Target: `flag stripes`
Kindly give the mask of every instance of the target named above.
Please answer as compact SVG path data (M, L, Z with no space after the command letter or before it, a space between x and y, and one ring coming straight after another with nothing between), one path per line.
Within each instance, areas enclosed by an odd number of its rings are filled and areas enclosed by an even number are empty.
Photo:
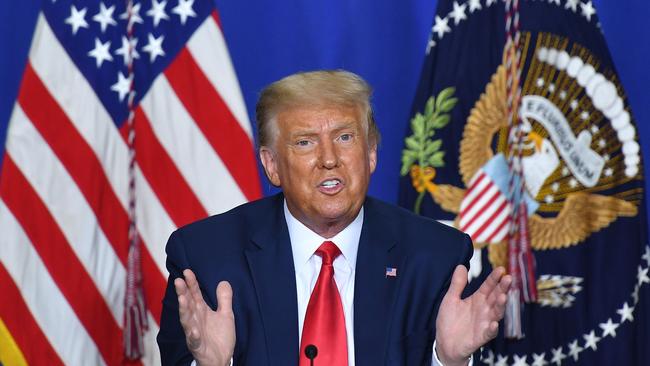
M114 120L98 96L98 80L87 80L63 46L44 15L39 14L26 69L8 129L6 151L0 177L0 288L9 300L0 303L0 316L29 364L55 364L112 365L123 364L122 333L128 245L128 150L125 124ZM136 222L142 245L141 262L150 329L145 335L145 359L131 364L159 365L155 342L166 279L164 245L169 234L178 227L208 215L222 212L261 195L250 125L216 12L204 18L185 46L155 78L135 109L136 148ZM140 49L141 57L149 63L148 56Z

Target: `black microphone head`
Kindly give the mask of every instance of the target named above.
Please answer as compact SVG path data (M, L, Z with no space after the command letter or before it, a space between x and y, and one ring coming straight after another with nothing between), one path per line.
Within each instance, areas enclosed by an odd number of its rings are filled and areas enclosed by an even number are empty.
M305 355L308 359L313 360L317 355L318 354L318 350L316 346L312 344L310 344L305 347Z

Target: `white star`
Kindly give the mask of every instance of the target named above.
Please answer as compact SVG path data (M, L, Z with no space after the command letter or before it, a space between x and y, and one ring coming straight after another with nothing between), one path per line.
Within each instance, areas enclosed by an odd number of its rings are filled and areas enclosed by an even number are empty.
M549 4L555 3L555 4L559 6L561 5L560 0L549 0Z
M120 72L118 72L118 81L111 86L111 90L117 92L119 96L120 102L122 102L126 96L130 91L132 80L132 76L126 77Z
M154 62L155 58L159 56L165 56L165 52L162 48L162 43L165 37L162 35L156 39L150 32L148 35L148 44L142 48L143 51L149 53L150 57L150 62Z
M96 65L98 69L104 61L112 61L113 59L109 51L110 46L111 42L107 41L104 45L99 39L100 38L95 38L95 48L88 52L88 56L92 57L96 59Z
M554 93L554 92L556 88L554 84L552 83L551 83L548 88L548 90L550 93Z
M621 323L623 323L627 320L633 323L634 319L633 315L634 307L629 307L627 302L623 304L623 308L617 310L617 314L621 315Z
M540 88L544 86L544 79L540 77L536 81L536 85L539 89Z
M589 21L591 20L591 16L595 14L596 10L593 6L591 1L586 2L588 3L580 3L581 11L582 15Z
M592 348L595 352L597 349L597 344L601 339L594 334L596 333L592 330L589 334L582 335L585 340L585 346L584 344L585 349L588 348Z
M638 270L637 277L639 285L643 284L644 283L650 283L650 278L648 277L648 273L649 269L647 268L643 268L640 266L639 265Z
M122 40L121 47L116 50L115 49L115 53L122 56L124 61L124 65L127 66L131 60L131 56L134 59L139 59L139 54L136 48L138 42L138 38L133 38L129 41L128 37L122 36Z
M566 91L562 90L559 94L559 96L561 100L565 100L567 95Z
M646 246L645 249L645 251L642 257L642 259L644 259L647 263L649 267L650 265L650 246Z
M447 17L443 18L440 18L437 14L435 17L435 23L431 30L436 33L437 33L439 40L443 37L446 32L450 32L451 31L449 26L448 25L448 19Z
M478 10L482 9L482 7L480 1L481 0L470 0L469 3L469 12L472 13L476 10Z
M186 23L188 17L196 17L196 13L194 11L192 7L195 0L179 0L178 5L172 9L172 13L178 14L183 25Z
M613 175L613 170L612 168L608 168L604 170L604 175L608 177Z
M526 363L527 357L526 355L522 356L521 357L517 355L513 355L514 358L512 366L528 366L528 365L527 361Z
M553 192L557 192L559 188L559 183L555 182L553 184L552 182L551 188Z
M151 9L146 12L146 15L151 16L153 19L154 27L157 27L162 19L169 20L169 17L165 11L165 7L167 3L166 0L159 2L156 0L152 0L152 5Z
M590 130L593 133L591 134L595 134L598 133L599 129L600 128L596 125L591 125Z
M575 340L569 344L569 351L568 355L572 357L577 362L579 358L579 353L583 351L584 349L579 346L577 340Z
M554 200L553 196L551 195L546 195L544 199L547 204L551 204Z
M574 99L574 100L571 101L570 106L572 110L573 110L577 109L578 105L578 101Z
M580 115L580 118L583 120L587 120L589 117L589 113L586 111L582 111Z
M486 7L490 7L493 4L497 2L497 0L487 0L486 3Z
M567 0L566 4L565 5L565 9L567 9L571 8L571 10L575 13L577 10L577 8L579 0Z
M142 24L143 20L139 14L140 9L141 7L141 3L140 3L133 5L130 9L128 5L126 11L122 14L120 15L120 19L128 19L128 27L132 27L134 23L138 23ZM131 4L130 1L129 4Z
M84 8L78 11L75 6L71 4L71 15L65 19L65 23L68 24L72 27L72 32L74 36L79 29L80 28L88 28L88 24L84 18L88 8Z
M602 336L603 338L608 336L609 335L613 336L611 337L616 337L616 330L619 326L620 324L612 322L612 318L609 318L607 322L599 324L599 327L604 330L603 331Z
M639 295L640 285L638 284L636 284L632 293L632 297L634 302L634 306L636 306L639 301Z
M118 24L113 18L113 13L115 9L115 4L108 8L107 9L103 2L100 2L100 9L98 13L94 15L92 19L100 24L100 27L103 34L107 28L109 24L114 26Z
M427 44L427 46L426 53L429 54L431 49L431 48L435 47L436 43L433 39L430 39Z
M598 142L598 147L602 149L602 148L606 147L607 143L606 145L606 140L601 138Z
M497 355L498 359L494 365L495 366L507 366L508 364L508 358L509 356L505 355L507 356Z
M578 184L579 183L575 180L577 179L571 178L569 181L569 185L571 188L575 188Z
M552 357L551 362L554 363L559 366L562 362L562 360L566 358L566 355L562 353L562 346L561 346L556 349L552 349L553 356Z
M545 353L538 354L534 353L533 352L532 358L533 356L533 364L532 362L531 366L544 366L548 364L546 360L545 359Z
M468 18L466 17L465 10L467 5L466 4L460 5L455 1L454 0L453 7L453 11L449 13L449 16L453 18L454 20L454 24L457 25L463 20Z
M493 366L494 362L494 355L492 351L490 350L488 350L488 355L487 357L483 357L481 358L481 362L483 362L491 366Z

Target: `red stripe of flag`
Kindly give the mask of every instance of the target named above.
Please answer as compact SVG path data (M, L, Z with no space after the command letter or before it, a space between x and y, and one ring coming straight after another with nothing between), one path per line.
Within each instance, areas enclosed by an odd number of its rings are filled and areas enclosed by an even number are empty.
M500 206L498 208L474 234L475 238L478 238L483 232L485 230L490 226L502 211L507 204L507 200L504 200Z
M473 222L477 220L489 207L500 195L500 191L496 190L485 204L483 204L481 208L479 210L461 229L461 231L465 231L471 226Z
M248 200L253 200L261 197L261 187L257 178L256 161L252 142L221 97L199 67L187 49L183 48L164 73L181 102L218 155Z
M88 273L71 248L64 235L46 206L14 163L10 155L6 154L2 166L2 182L0 182L0 195L23 229L62 293L96 345L105 361L111 365L120 364L122 349L122 331L115 321L109 308Z
M466 208L461 211L460 215L461 217L466 215L477 202L482 198L486 191L492 187L494 185L490 182L488 182L488 183L474 198L468 205ZM483 177L481 177L479 181L483 179ZM473 189L476 185L472 187ZM478 181L477 184L478 186Z
M14 281L1 262L0 265L0 292L4 298L0 302L0 317L5 324L28 364L35 365L64 365L64 364L43 333L30 311Z

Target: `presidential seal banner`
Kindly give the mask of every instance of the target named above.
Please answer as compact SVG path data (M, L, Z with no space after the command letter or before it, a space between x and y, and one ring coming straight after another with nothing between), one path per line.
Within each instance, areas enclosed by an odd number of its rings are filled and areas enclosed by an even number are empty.
M499 336L482 350L478 364L499 365L644 365L649 364L650 310L650 253L647 236L643 169L636 123L608 50L592 1L578 0L520 1L517 20L520 32L520 97L516 112L522 133L519 149L524 191L519 199L525 206L527 232L534 262L536 300L522 305L521 322L523 339L505 339L501 324ZM508 199L512 170L508 163L512 153L508 131L508 113L506 31L506 3L497 0L439 1L410 120L405 131L400 187L400 204L423 215L438 219L465 231L473 238L475 248L469 292L496 266L508 267L508 234L513 206Z

